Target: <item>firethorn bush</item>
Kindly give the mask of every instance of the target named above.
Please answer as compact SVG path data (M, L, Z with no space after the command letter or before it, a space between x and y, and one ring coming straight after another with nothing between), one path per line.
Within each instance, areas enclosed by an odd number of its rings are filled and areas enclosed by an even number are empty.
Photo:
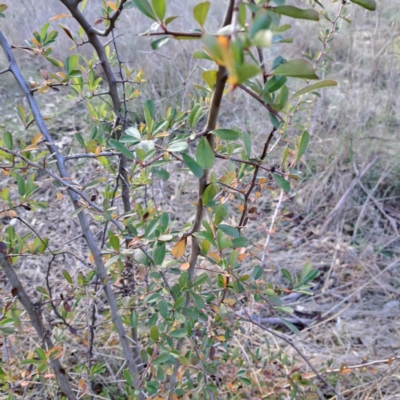
M208 2L182 2L181 7L193 10L186 32L174 28L180 15L171 15L172 0L116 0L112 1L60 0L65 11L38 28L22 43L11 44L1 30L0 41L7 63L1 79L15 79L27 100L15 106L24 134L2 126L0 145L0 166L4 180L0 192L0 209L5 226L0 235L0 260L10 288L1 314L0 329L5 341L12 341L19 349L19 355L0 369L1 388L9 400L28 394L28 398L197 399L316 398L318 392L341 398L334 388L335 378L317 370L296 345L297 326L288 318L293 311L281 298L289 293L312 295L312 282L319 273L307 262L298 275L281 268L286 285L280 286L270 280L268 265L269 242L276 228L282 202L302 180L301 161L312 139L299 112L308 107L308 99L338 82L323 78L329 65L330 44L343 21L348 22L346 0L336 3L333 15L318 0L302 9L280 0L225 0L225 11L218 15ZM172 41L181 41L196 63L193 86L181 81L186 100L166 107L141 94L151 72L140 66L140 59L126 62L118 43L122 32L132 44L141 37L117 30L121 19L133 12L148 22L148 30L140 35L150 38L149 51L157 53L161 47L173 63L175 55L167 52ZM86 110L90 128L74 132L70 146L62 145L62 133L52 131L42 107L48 97L60 96ZM265 115L264 134L255 136L220 116L222 105L238 102L245 96L261 105ZM284 48L292 43L290 21L295 18L302 25L325 19L325 29L317 33L321 49L296 59L285 59ZM265 221L266 216L259 204L266 197L273 206L262 246L252 244L249 220ZM43 66L34 78L25 78L14 55L22 51L38 59ZM18 265L30 257L45 270L43 285L31 284ZM297 351L296 359L280 351L271 350L270 341L273 336L285 341ZM283 333L269 328L258 315L260 308L282 323ZM60 209L48 233L39 222L51 208ZM190 201L183 205L179 194L170 195L178 178L184 182L176 191L189 190ZM375 0L350 0L369 10L375 10ZM68 54L57 49L62 36L72 45ZM219 27L208 29L208 19L219 20ZM9 18L6 4L1 4L1 17ZM86 14L94 9L98 16L94 22ZM60 229L66 220L71 221L70 229ZM306 367L312 369L313 375L306 376ZM84 245L74 245L83 237Z

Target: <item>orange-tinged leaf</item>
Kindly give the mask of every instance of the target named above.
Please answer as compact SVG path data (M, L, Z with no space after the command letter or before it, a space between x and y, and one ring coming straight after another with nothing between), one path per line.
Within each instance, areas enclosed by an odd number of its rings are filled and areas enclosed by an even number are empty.
M217 262L221 261L221 258L219 254L217 253L211 252L207 255L215 261Z
M81 388L85 385L86 381L85 378L81 378L77 384L78 387Z
M243 212L244 208L244 206L242 205L238 205L238 209Z
M39 86L38 93L44 94L50 91L50 87L46 85L44 85L40 87Z
M21 151L24 152L31 151L39 149L37 148L39 147L35 144L30 144L32 145L29 145L24 149Z
M102 149L102 147L101 146L97 146L94 152L95 155L97 156L101 153Z
M93 263L94 261L94 257L92 253L90 253L88 258L90 263Z
M44 378L48 379L52 379L55 378L55 374L51 373L48 373L44 375Z
M265 177L261 177L259 180L259 183L262 184L267 182L267 179Z
M340 372L342 375L351 373L353 371L349 368L345 368L340 371Z
M15 210L10 210L8 214L9 217L12 218L16 218L18 214L17 214Z
M225 336L221 335L217 335L219 336L215 336L215 339L219 341L226 341L226 340Z
M225 299L223 302L229 306L231 307L237 302L233 299Z
M32 139L31 143L34 145L41 141L43 137L43 134L39 133L35 135Z
M61 201L63 198L63 194L60 192L58 192L56 196L59 201Z
M40 43L36 40L38 39L32 38L29 40L36 45L38 47L40 47Z
M131 240L128 244L128 248L133 246L140 240L139 237L135 237L135 238Z
M257 198L261 196L261 193L260 192L256 192L255 195Z
M110 2L107 2L108 7L109 7L114 11L118 10L117 9L116 3L115 5L114 3L109 1Z
M233 384L230 382L227 383L227 384L230 391L233 391Z
M183 263L180 267L180 269L184 271L188 269L189 269L190 265L190 263L187 262Z
M46 352L46 356L52 360L56 359L62 356L63 352L63 348L60 344L59 346L56 346L50 349Z
M19 383L21 387L25 387L29 385L30 383L30 381L23 381Z
M69 14L61 13L63 14L59 14L49 19L49 21L52 21L60 19L66 17L71 17L71 15Z
M173 247L171 251L172 255L177 258L179 258L183 256L185 252L186 248L187 241L187 237L183 237L185 238L180 239Z

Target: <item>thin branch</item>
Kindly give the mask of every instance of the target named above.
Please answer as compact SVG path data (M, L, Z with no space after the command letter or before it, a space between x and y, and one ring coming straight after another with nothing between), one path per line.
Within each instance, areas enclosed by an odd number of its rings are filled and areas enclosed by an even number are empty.
M276 111L268 104L256 93L249 89L249 88L242 84L238 85L238 86L256 100L262 105L271 113L277 117L281 122L283 122L283 118L281 117L277 111Z
M240 229L246 226L247 222L247 205L249 197L251 194L254 188L260 167L266 156L268 152L268 148L271 141L276 130L276 128L273 128L270 133L264 145L263 151L259 159L259 163L255 167L250 187L246 193L245 195L243 212L242 213L239 224L238 228Z
M202 37L202 33L190 32L182 32L170 31L166 29L162 32L147 32L143 34L138 35L141 36L163 36L167 35L172 36L177 39L181 37L201 38Z

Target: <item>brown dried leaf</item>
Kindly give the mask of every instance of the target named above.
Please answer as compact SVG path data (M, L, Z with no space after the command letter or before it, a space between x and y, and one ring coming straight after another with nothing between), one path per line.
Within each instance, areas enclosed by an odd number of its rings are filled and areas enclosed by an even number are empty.
M180 239L173 247L171 251L172 255L177 258L179 258L183 256L185 252L186 249L187 237L183 237L185 238Z

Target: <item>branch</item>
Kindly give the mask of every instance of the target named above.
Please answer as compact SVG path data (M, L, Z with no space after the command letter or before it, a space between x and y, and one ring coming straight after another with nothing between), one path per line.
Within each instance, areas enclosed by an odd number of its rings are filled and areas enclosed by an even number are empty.
M258 173L258 172L261 167L261 165L265 158L267 154L269 145L273 137L274 133L276 130L276 128L273 128L270 133L264 146L263 151L259 159L259 161L258 165L256 165L251 183L250 187L246 193L245 196L244 203L244 207L239 224L238 229L240 229L246 226L247 220L247 203L250 195L254 188Z
M38 306L33 303L25 291L18 277L18 276L5 253L5 249L3 252L4 243L1 242L0 260L0 264L10 283L13 289L13 292L18 298L28 314L32 325L36 331L39 339L42 344L41 346L45 352L46 352L55 346L50 338L50 334L45 330ZM69 400L75 400L76 397L69 383L68 377L65 370L58 359L50 359L49 362L55 374L59 386Z
M281 117L277 111L276 111L268 104L256 93L249 89L249 88L242 84L238 85L238 86L265 107L268 111L274 115L282 122L283 122L283 118Z
M167 35L172 36L177 39L179 40L180 37L185 37L200 38L202 37L202 33L190 32L180 32L170 31L166 29L162 32L149 32L139 35L140 36L160 36Z

